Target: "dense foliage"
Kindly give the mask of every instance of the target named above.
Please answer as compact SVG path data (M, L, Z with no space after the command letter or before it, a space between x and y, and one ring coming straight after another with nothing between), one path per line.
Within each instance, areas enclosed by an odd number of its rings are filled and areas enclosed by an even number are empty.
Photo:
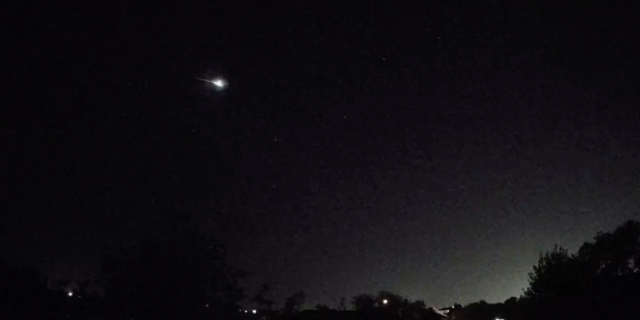
M103 272L108 284L106 300L109 312L117 319L155 319L159 318L168 319L201 318L207 316L219 316L231 313L237 313L237 303L244 298L237 281L243 273L239 270L227 266L224 251L215 240L196 228L190 227L172 237L145 241L136 246L124 247L105 254Z

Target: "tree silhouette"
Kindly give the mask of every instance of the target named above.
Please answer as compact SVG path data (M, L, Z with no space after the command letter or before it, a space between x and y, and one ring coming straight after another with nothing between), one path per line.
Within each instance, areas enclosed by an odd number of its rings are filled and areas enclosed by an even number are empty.
M107 253L103 262L103 273L107 282L107 306L112 316L140 319L162 318L167 319L179 319L208 316L221 316L237 310L236 305L243 297L242 290L238 285L237 280L243 273L226 265L225 252L212 238L190 226L182 232L166 238L146 240L137 245L118 248Z
M403 318L424 319L428 312L427 309L426 304L421 300L410 301L406 299L405 300L402 307L401 314Z
M586 319L623 318L638 314L640 310L637 301L640 301L640 266L639 262L640 252L640 223L636 221L627 221L612 232L598 233L592 242L585 242L576 254L569 254L567 250L556 245L553 250L542 255L529 277L529 287L525 293L525 298L532 304L537 315L549 319L573 318Z
M492 320L498 318L505 318L505 309L502 303L491 304L481 299L480 301L468 304L464 309L465 319L476 320Z
M526 296L537 296L543 298L556 298L563 293L562 290L570 289L573 286L567 284L576 277L576 266L571 256L566 249L560 246L556 245L552 250L541 255L536 266L534 266L533 271L529 275L530 286L526 291Z
M272 310L274 302L271 300L266 298L266 294L270 291L270 287L267 283L262 284L262 285L260 290L252 300L255 303L259 306L264 307L265 307L269 310Z
M23 266L12 266L0 260L0 318L5 319L33 319L50 317L62 315L64 298L60 295L47 289L45 282L38 271L36 269Z
M417 310L426 309L426 305L424 301L423 300L419 300L411 301L407 300L403 303L405 309L411 311Z
M346 300L343 296L340 300L338 307L338 310L343 311L347 310L346 309Z
M355 310L369 310L374 308L377 304L377 300L374 296L367 294L359 294L352 298L352 305Z
M620 276L634 274L640 270L640 222L636 221L628 221L610 233L600 233L595 237L594 242L586 242L580 249L576 257L587 271L592 274L597 274L605 276Z
M284 310L283 310L285 314L290 314L295 312L299 312L302 308L306 300L306 297L303 291L298 291L291 296L286 299L284 307Z
M332 310L326 305L322 304L318 304L314 307L318 310L321 311L327 311Z

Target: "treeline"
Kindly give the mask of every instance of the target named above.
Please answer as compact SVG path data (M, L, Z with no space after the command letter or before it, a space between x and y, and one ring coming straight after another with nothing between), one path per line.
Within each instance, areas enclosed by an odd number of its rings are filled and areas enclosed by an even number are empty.
M205 319L220 318L231 319L240 316L238 303L245 298L237 280L245 275L242 270L227 266L225 249L198 223L190 223L168 236L161 238L149 238L129 245L105 248L102 257L101 290L88 291L86 286L62 286L51 288L50 283L36 269L4 263L0 264L0 319Z
M630 319L640 317L640 221L628 221L613 231L600 233L591 241L584 243L576 253L570 254L565 248L558 246L541 256L538 263L530 274L529 286L523 298L532 314L549 319Z
M319 304L314 314L304 311L305 296L301 290L288 298L281 309L274 308L274 302L266 297L270 287L265 285L251 301L261 308L259 314L246 313L238 304L246 298L237 280L244 276L243 270L227 266L225 251L206 229L194 221L168 237L150 239L126 246L109 248L104 251L101 283L105 291L87 289L87 285L78 286L73 291L53 289L37 270L28 267L0 262L0 319L196 319L258 317L267 315L271 318L326 318L435 319L442 318L437 309L428 308L423 300L412 301L394 293L383 291L376 294L360 294L347 301L343 298L336 310ZM460 320L493 320L497 318L512 320L569 319L636 319L640 314L640 221L628 221L612 231L598 233L593 240L585 243L573 254L559 246L541 255L529 276L529 286L521 297L513 297L502 303L475 302L465 306L457 305L446 310L448 317Z
M529 286L521 297L509 299L503 303L491 304L482 301L466 305L456 319L471 320L493 320L497 318L518 320L559 319L640 319L640 222L631 220L626 222L612 231L598 233L592 241L585 242L576 253L569 253L567 249L557 245L551 250L542 254L529 276Z
M564 247L557 245L551 250L540 255L539 260L529 275L529 286L521 297L512 297L501 303L488 303L482 300L462 306L458 304L443 308L449 318L460 320L485 320L506 319L510 320L599 319L640 319L640 221L631 220L624 223L611 232L599 232L592 241L585 242L576 253L570 253ZM424 300L411 301L396 294L383 291L376 295L362 294L355 296L351 301L352 310L367 314L371 317L382 314L408 319L437 319L433 312L429 313ZM344 299L336 310L323 305L316 306L316 310L324 312L346 310Z

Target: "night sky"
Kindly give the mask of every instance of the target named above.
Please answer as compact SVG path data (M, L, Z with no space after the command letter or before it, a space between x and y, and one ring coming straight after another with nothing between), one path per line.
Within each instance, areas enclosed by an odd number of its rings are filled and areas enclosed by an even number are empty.
M220 1L173 3L131 1L122 6L97 1L3 5L0 68L5 72L0 89L3 187L0 222L0 258L38 266L49 276L85 277L98 271L100 251L105 245L130 242L151 234L162 234L195 207L228 248L230 262L247 270L246 293L253 296L264 281L275 287L271 297L281 304L296 290L305 290L308 307L320 302L332 306L359 293L389 290L439 307L483 299L494 303L522 293L539 253L559 243L573 251L600 231L610 230L628 219L640 219L640 23L636 20L640 6L627 1L520 1ZM229 82L223 91L202 80L217 77Z

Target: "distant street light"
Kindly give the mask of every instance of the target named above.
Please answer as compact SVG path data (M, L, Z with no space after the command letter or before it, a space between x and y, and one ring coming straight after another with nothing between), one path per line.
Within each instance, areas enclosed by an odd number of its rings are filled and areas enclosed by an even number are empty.
M253 309L252 312L253 314L257 314L257 310L255 309Z
M73 296L73 292L71 291L69 291L68 294L69 297L72 297Z
M382 301L384 305L387 305L388 304L388 300L387 299L383 299L383 301Z

